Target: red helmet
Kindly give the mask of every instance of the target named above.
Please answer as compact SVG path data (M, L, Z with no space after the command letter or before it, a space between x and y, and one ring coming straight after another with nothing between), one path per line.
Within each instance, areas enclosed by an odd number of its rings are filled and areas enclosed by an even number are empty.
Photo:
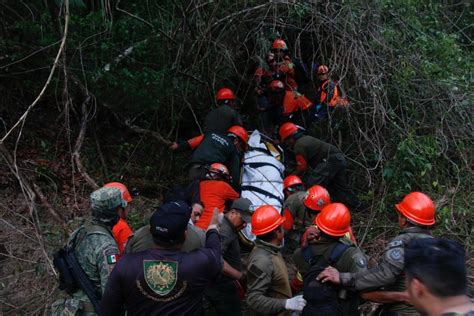
M124 184L117 182L111 182L106 184L105 183L104 187L109 187L116 188L120 190L122 194L122 199L128 203L129 203L133 200L132 197L127 188Z
M432 200L426 194L419 192L412 192L405 196L401 203L395 205L398 211L404 216L417 224L426 226L430 226L435 224L435 206Z
M273 206L267 205L263 205L256 209L252 216L251 220L252 232L255 235L262 235L270 232L274 230L282 224L285 220Z
M285 90L285 86L283 82L279 80L272 80L268 86L268 88L271 90Z
M305 206L314 211L320 211L324 208L323 207L331 203L329 194L327 190L323 187L318 185L314 185L307 190L307 194L303 201Z
M321 231L331 236L337 237L344 236L350 230L350 226L351 216L348 208L344 204L340 203L333 203L328 205L323 208L320 214L318 214L314 222L318 227Z
M249 137L247 132L242 126L234 125L228 129L228 133L232 133L233 134L243 141L246 144L248 141Z
M294 123L288 122L282 125L279 130L279 133L281 140L284 140L290 136L291 136L297 132L298 128Z
M276 39L272 44L272 49L288 50L288 48L285 42L281 39Z
M319 75L323 75L328 73L329 71L328 67L325 65L322 65L318 66L317 70L317 74Z
M295 175L290 175L286 177L283 182L284 189L286 189L292 186L299 185L303 185L303 182L300 177L299 177Z
M227 167L224 164L220 163L212 163L209 168L209 172L221 174L229 176L229 172Z
M218 101L225 100L234 100L235 98L234 92L231 89L227 88L222 88L217 92L216 96L216 100Z

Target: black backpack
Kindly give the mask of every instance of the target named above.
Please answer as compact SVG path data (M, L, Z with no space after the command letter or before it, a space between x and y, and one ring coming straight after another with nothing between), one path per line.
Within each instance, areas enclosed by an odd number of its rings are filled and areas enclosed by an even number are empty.
M329 260L327 260L322 256L315 256L310 245L302 249L302 253L307 263L312 266L304 278L303 296L307 303L301 315L337 316L343 315L342 308L339 302L338 296L339 288L333 284L327 283L322 283L315 278L327 267L336 263L342 255L349 247L348 245L338 242L331 252Z

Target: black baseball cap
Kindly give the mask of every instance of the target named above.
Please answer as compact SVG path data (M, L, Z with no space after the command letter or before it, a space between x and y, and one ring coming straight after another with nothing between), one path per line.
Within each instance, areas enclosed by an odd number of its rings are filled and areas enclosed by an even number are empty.
M155 239L172 244L182 240L184 232L187 228L191 213L191 208L185 201L172 201L174 202L169 202L162 205L153 213L150 219L150 231L154 239Z
M239 198L235 200L234 200L231 206L231 209L234 209L241 213L242 218L246 223L250 223L251 219L251 214L250 209L252 205L252 203L249 199L245 198Z

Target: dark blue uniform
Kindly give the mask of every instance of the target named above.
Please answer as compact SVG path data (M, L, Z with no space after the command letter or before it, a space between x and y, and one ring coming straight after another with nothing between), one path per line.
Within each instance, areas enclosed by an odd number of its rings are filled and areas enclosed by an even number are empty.
M207 232L205 247L188 253L174 250L152 249L133 254L125 255L116 266L110 275L101 305L101 315L124 315L125 309L128 315L201 315L203 294L208 283L219 275L222 269L220 238L217 230L213 229Z

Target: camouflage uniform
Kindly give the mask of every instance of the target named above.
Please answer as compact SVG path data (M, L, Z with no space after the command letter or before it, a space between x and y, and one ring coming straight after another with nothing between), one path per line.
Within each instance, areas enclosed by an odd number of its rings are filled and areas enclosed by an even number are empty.
M93 286L96 292L102 296L109 276L116 263L119 253L118 247L112 235L111 228L105 225L96 218L91 221L84 224L73 233L67 243L74 243L75 254L78 262L81 267ZM59 299L52 304L52 315L96 315L93 305L85 293L80 289L70 297ZM116 188L102 188L91 193L91 201L93 213L104 215L102 218L113 215L112 208L116 214L115 208L122 205L121 191Z
M285 310L285 306L286 300L292 297L288 273L284 260L281 255L279 247L257 239L256 244L249 257L247 280L247 293L246 302L250 309L250 315L291 315L290 311Z
M366 271L354 273L341 273L340 276L341 285L360 291L368 291L378 289L382 287L388 291L405 291L406 287L405 283L404 268L404 246L409 243L411 239L428 238L432 237L428 230L418 227L410 227L401 231L400 235L390 241L384 251L381 263L377 266ZM412 306L399 302L398 303L384 304L382 315L419 315Z
M367 270L367 259L365 255L346 238L342 238L338 241L350 246L341 256L334 266L338 271L354 273L365 271ZM332 251L337 244L337 242L328 240L320 240L311 245L312 253L316 256L323 256L328 262ZM340 301L343 309L343 315L359 315L358 308L359 302L357 294L353 293L339 293L345 295L345 298ZM297 249L294 254L293 259L298 270L296 276L301 283L304 280L311 267L304 257L301 249Z

